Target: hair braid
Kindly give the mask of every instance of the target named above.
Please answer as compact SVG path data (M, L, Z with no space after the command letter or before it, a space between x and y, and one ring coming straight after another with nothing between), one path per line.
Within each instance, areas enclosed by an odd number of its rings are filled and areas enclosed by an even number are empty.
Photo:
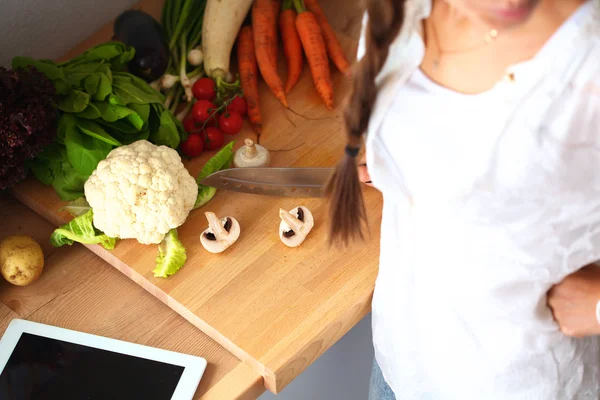
M406 0L367 0L367 7L368 21L365 32L366 53L356 67L352 90L349 99L344 115L344 119L347 136L346 154L337 167L327 187L327 192L330 199L330 238L331 242L340 241L346 245L351 239L358 238L364 239L363 225L366 221L366 214L361 185L359 181L355 158L362 141L362 135L367 129L372 111L378 92L375 81L387 58L389 47L401 30L404 19Z

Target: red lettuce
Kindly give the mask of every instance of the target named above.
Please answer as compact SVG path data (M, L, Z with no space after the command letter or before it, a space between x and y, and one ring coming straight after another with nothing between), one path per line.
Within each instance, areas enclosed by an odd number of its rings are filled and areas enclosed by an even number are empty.
M29 162L47 146L52 143L56 136L58 112L56 108L57 99L54 86L46 76L33 68L10 70L0 67L0 190L8 189L26 177Z

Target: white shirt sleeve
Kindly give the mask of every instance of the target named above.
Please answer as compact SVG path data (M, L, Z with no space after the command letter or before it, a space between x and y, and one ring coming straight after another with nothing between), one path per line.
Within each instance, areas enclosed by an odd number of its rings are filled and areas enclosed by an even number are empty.
M574 89L573 96L569 99L565 99L564 108L571 114L567 140L563 144L563 155L568 159L572 169L569 173L570 179L574 184L575 192L569 197L575 204L579 210L575 215L575 222L571 220L574 244L569 250L572 256L572 266L582 267L589 264L600 261L600 69L596 76ZM597 310L600 323L600 303Z
M593 141L595 147L600 145L600 75L586 85L585 89L589 94L590 97L588 110L589 114L589 122L586 117L583 121L588 123L591 130L591 136L596 138ZM600 150L596 150L597 157L594 166L599 177L600 177L600 171L596 168L600 168ZM600 292L598 295L599 299L596 308L596 317L599 324L600 324ZM598 247L600 247L600 239L598 239L598 233L596 233L596 239L593 244L595 245L595 254L599 252ZM600 221L597 217L594 221L596 227L600 225ZM594 181L594 186L600 185L599 184L598 179ZM596 194L600 195L600 191L596 191ZM598 201L598 199L594 199L593 201Z

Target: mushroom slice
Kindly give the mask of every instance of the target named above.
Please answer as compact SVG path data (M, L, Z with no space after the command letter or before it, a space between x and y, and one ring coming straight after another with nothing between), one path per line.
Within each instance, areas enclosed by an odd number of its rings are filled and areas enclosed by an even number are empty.
M203 247L208 251L212 253L220 253L224 251L234 243L239 238L240 232L240 226L237 220L232 217L227 217L220 219L212 212L206 212L205 215L208 221L209 227L200 235L200 241Z
M264 147L258 144L256 144L250 139L245 139L245 146L240 148L235 152L233 160L233 165L238 168L251 167L267 167L270 162L270 155L268 150Z
M279 214L281 221L279 229L279 236L283 243L289 247L297 247L301 245L314 226L314 220L311 212L306 207L300 206L288 212L280 208Z

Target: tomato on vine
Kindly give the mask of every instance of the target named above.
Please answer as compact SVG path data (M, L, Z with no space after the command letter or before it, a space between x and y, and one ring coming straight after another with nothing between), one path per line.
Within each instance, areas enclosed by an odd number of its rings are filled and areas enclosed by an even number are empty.
M245 99L241 97L237 96L231 100L231 101L227 107L227 110L231 112L235 112L242 116L242 117L246 115L247 111L247 104Z
M207 100L198 100L194 105L192 109L192 114L195 121L199 123L203 123L208 120L211 115L215 111L217 107L211 102Z
M202 78L197 80L192 87L192 92L194 97L198 100L205 100L212 101L216 96L216 86L215 81L209 78Z
M186 133L190 134L194 133L198 133L200 132L202 128L202 124L195 121L191 113L188 116L184 118L183 123L184 129Z
M219 126L224 133L230 135L234 135L240 132L242 127L243 123L242 117L236 112L229 111L221 115L219 119Z
M210 150L214 150L218 149L222 147L224 143L224 137L223 133L219 128L213 127L207 127L204 133L205 145L206 149Z
M203 152L204 148L204 141L202 137L199 133L189 133L187 139L181 143L181 150L186 156L190 157L194 157L198 156Z

